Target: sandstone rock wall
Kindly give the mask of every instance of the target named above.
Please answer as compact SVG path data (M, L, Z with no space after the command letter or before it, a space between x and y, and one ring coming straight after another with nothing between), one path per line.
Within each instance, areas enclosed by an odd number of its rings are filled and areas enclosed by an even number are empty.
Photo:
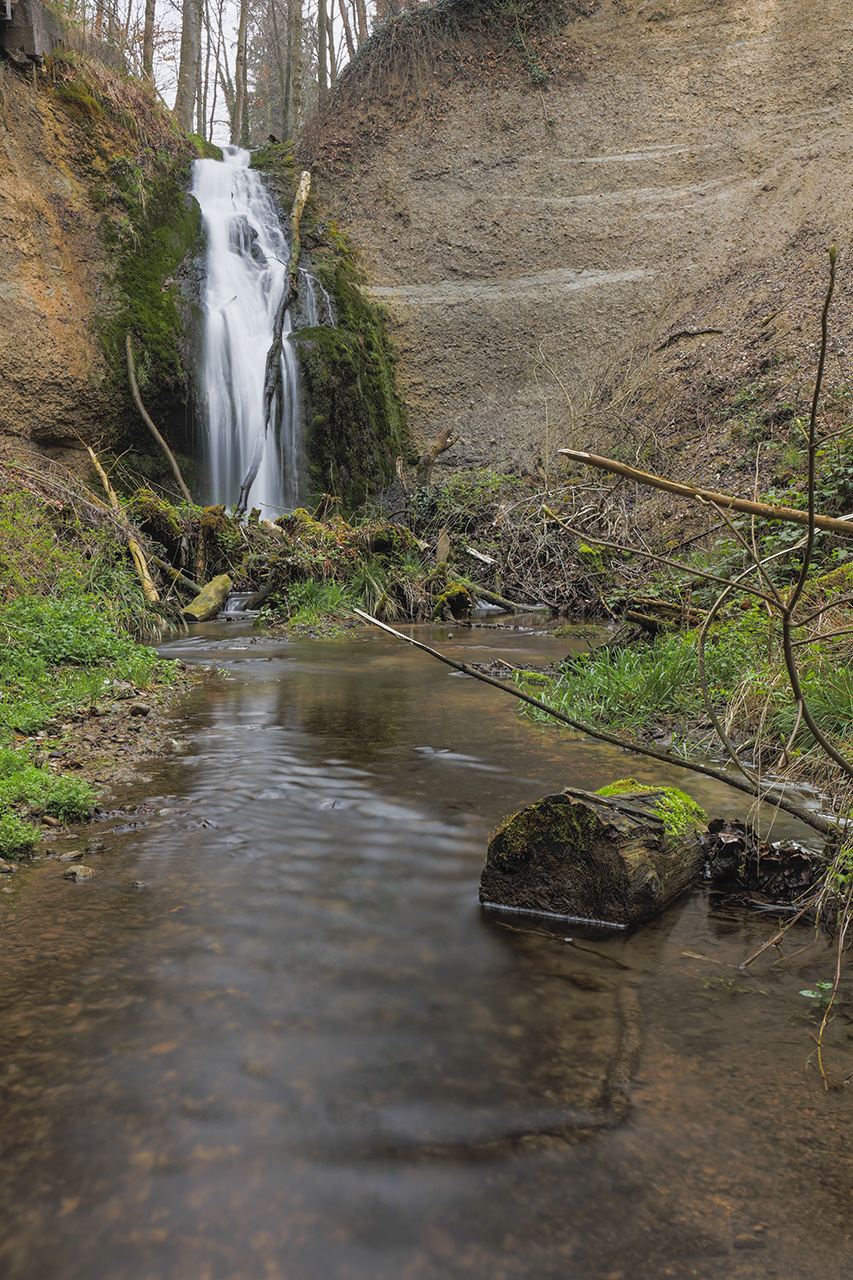
M3 353L0 362L0 435L59 450L80 445L77 436L97 443L117 407L108 385L108 371L97 332L98 316L110 303L105 291L107 260L99 230L101 214L92 205L90 191L92 167L106 166L80 125L46 92L34 90L33 84L0 63L0 330L3 334Z

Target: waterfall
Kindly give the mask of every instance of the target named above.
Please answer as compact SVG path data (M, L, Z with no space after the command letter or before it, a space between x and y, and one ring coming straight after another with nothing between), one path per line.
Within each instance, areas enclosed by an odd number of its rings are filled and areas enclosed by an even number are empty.
M207 237L203 379L207 423L206 452L212 500L234 506L259 444L263 449L261 463L249 493L248 506L260 507L264 516L273 519L299 502L300 429L297 358L287 337L292 328L290 315L285 316L282 350L282 403L275 405L266 439L263 402L266 360L273 338L273 319L287 281L288 245L273 201L257 173L248 169L249 151L226 146L223 161L200 159L194 164L193 193L200 206ZM306 310L319 314L314 280L306 291Z

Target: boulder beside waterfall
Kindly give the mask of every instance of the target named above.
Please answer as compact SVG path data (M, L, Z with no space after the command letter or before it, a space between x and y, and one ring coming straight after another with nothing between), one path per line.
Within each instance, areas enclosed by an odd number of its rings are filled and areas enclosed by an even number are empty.
M630 779L614 783L595 793L568 787L520 810L505 821L492 836L480 882L480 900L482 904L626 927L650 918L697 881L702 871L705 857L700 837L708 822L705 813L686 794L674 788L650 788Z

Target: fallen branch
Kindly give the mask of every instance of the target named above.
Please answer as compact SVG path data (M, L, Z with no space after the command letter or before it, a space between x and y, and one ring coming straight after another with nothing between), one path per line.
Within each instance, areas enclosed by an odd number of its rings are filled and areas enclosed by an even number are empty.
M610 473L622 476L639 484L669 492L692 499L701 499L718 507L764 518L769 520L809 526L809 512L739 498L666 479L655 474L646 472L619 462L586 452L568 449L562 449L557 451L572 461L585 464ZM853 537L853 524L847 519L843 519L814 515L813 523L815 528L848 537Z
M132 335L128 331L125 343L128 377L132 395L137 408L146 425L160 446L169 463L180 491L187 503L192 504L192 497L183 479L180 469L170 448L145 409L141 396L136 376L133 350Z
M576 731L624 750L634 752L673 767L689 770L714 779L743 792L758 800L766 799L824 835L835 834L836 826L827 819L796 802L785 798L783 784L767 784L760 788L722 770L671 754L593 727L570 717L520 689L490 676L466 664L459 663L411 637L399 632L362 610L355 608L353 613L398 639L423 651L455 670L491 685L540 710Z
M463 579L465 585L472 594L512 614L534 612L550 612L549 606L540 604L523 604L515 603L499 594L484 588L466 579Z
M183 587L194 595L196 595L200 592L201 588L197 583L187 577L181 572L173 567L168 561L158 556L152 556L151 559L157 566L171 578L173 582Z
M721 335L724 331L718 328L704 328L702 329L685 329L679 330L671 334L662 342L654 348L655 353L661 352L683 339L688 338L692 338L705 335Z
M110 483L107 475L92 448L86 445L87 451L103 485L111 506L116 513L140 579L144 595L149 602L159 603L159 596L140 545L133 534L126 516L117 496Z
M429 484L433 467L438 457L456 444L462 442L461 438L456 432L455 426L447 425L439 434L419 458L416 467L416 478L418 485L425 486Z

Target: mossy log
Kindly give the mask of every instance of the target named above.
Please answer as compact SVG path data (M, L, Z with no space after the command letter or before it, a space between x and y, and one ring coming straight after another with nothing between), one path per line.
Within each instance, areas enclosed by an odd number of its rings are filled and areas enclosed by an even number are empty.
M183 611L183 617L189 622L202 622L212 619L221 609L228 595L232 589L232 579L226 574L221 574L209 581L202 589L197 597Z
M649 788L631 779L613 784L597 793L567 788L519 811L504 822L491 839L480 885L480 901L485 904L627 927L655 915L694 883L702 872L704 853L699 837L706 825L706 815L689 797L674 788Z

